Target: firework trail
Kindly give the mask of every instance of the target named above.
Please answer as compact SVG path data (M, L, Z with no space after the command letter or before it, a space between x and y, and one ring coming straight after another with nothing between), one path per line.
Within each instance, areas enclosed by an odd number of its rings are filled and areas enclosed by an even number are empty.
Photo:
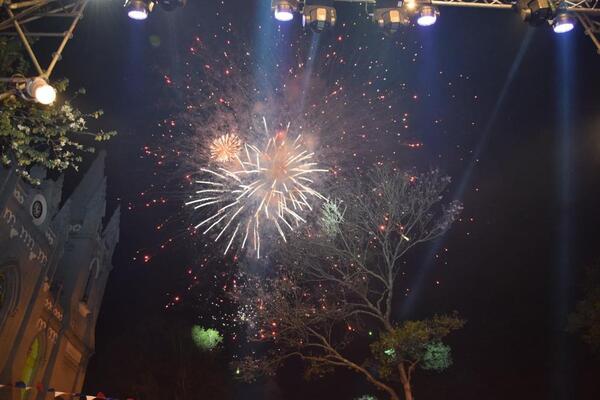
M203 229L203 234L207 234L214 228L220 230L214 242L229 234L224 254L227 253L236 239L241 241L240 250L250 244L257 258L260 258L261 240L261 233L269 224L276 229L281 238L286 241L285 229L291 230L305 221L303 214L313 209L312 201L326 198L310 186L315 182L313 176L328 170L319 169L313 159L314 154L303 147L300 134L293 142L288 142L286 132L281 132L269 139L263 150L252 144L244 144L242 155L234 154L232 166L219 166L215 168L200 168L208 179L195 181L202 187L195 192L199 197L185 203L197 210L207 207L216 207L216 211L196 225L194 229ZM264 119L265 131L269 133Z

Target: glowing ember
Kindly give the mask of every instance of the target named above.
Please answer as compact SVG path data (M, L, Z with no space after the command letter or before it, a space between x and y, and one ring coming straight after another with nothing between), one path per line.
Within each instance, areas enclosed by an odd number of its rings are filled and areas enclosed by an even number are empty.
M228 162L234 160L238 155L241 149L241 142L238 136L234 134L226 134L216 138L215 138L211 144L210 149L211 159L212 159L218 162Z

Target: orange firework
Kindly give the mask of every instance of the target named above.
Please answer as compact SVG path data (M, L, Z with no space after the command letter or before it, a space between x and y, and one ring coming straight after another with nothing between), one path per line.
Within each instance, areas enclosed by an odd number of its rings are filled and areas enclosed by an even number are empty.
M211 144L210 149L211 158L216 161L221 162L228 162L236 158L241 148L241 142L238 136L234 134L226 134L221 136L214 139Z

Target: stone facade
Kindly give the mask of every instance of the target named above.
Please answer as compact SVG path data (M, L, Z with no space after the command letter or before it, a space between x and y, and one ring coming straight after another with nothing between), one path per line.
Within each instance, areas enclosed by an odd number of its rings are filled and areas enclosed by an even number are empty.
M88 361L94 350L95 326L108 276L112 268L111 259L119 237L119 208L104 223L106 204L106 179L104 175L105 154L101 152L70 197L61 203L63 181L46 179L40 171L31 171L44 179L40 186L34 187L22 181L12 170L0 169L0 384L23 381L30 387L40 383L44 386L67 392L79 392L82 386ZM15 389L0 388L0 400L40 400L47 397L35 390L25 392Z

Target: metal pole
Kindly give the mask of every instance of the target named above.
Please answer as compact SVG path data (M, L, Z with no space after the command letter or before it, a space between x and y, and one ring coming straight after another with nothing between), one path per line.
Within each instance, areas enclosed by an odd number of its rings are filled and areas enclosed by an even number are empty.
M29 33L25 33L26 37L64 37L66 33L61 33L39 32L27 32ZM14 32L0 32L0 36L17 36L18 34Z
M576 14L582 26L584 27L585 33L592 41L596 47L597 49L597 53L600 54L600 41L596 35L595 36L594 28L592 24L592 23L587 15L580 14Z
M66 33L56 53L54 53L53 57L49 66L45 73L42 74L45 78L49 78L56 64L57 63L66 44L71 38L74 30L77 24L81 18L89 0L84 0L80 8L70 27Z
M37 6L41 6L45 5L50 2L47 0L30 0L28 1L23 1L16 3L11 3L9 4L9 8L13 10L16 9L23 8L36 5Z
M29 22L48 17L75 17L77 13L67 12L71 9L74 8L75 4L71 4L65 6L58 9L52 10L47 13L39 15L33 15L27 18L24 18L28 15L36 11L41 7L38 6L32 7L18 14L17 18L22 25L24 25ZM0 31L7 29L12 23L14 19L10 18L0 23ZM61 13L61 11L65 11L65 13Z
M9 7L5 7L6 10L10 18L13 18L13 24L18 33L20 38L28 53L39 75L43 75L44 73L24 33L15 17L12 11Z
M463 2L451 1L440 1L432 0L432 5L445 6L459 7L476 8L501 9L509 9L509 10L513 8L512 4L500 4L478 3Z
M15 94L15 91L13 90L9 90L9 91L2 93L0 93L0 102L10 97Z

